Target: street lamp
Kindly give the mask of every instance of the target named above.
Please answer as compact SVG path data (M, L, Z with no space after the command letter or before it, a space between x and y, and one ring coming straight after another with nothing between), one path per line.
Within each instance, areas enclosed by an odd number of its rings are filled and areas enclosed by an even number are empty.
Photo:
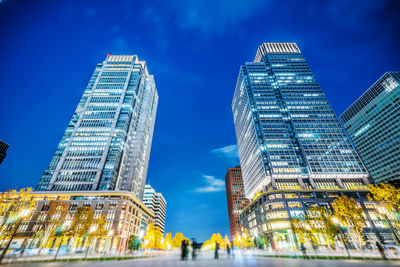
M10 238L10 239L2 253L0 257L0 264L3 259L12 242L12 241L16 234L21 224L24 219L25 218L30 214L30 210L28 209L23 209L17 214L16 219L18 222L12 235Z

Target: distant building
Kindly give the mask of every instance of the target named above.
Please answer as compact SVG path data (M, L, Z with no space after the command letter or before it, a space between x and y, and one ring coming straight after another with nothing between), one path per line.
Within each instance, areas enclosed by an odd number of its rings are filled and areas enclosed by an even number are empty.
M10 146L6 143L0 140L0 164L1 164L3 160L4 160L7 155L6 152L9 147Z
M400 72L387 72L380 78L343 113L340 117L357 151L371 175L375 183L390 182L396 185L400 185Z
M239 216L242 210L249 204L249 200L245 197L242 174L240 166L233 168L229 168L226 174L225 179L226 190L228 209L229 220L230 232L230 236L232 240L236 234L241 232L241 227L240 220Z
M155 227L159 227L162 233L164 233L165 229L166 209L167 203L165 199L162 194L155 191L154 188L149 185L146 185L145 188L144 192L143 203L154 215L154 221Z

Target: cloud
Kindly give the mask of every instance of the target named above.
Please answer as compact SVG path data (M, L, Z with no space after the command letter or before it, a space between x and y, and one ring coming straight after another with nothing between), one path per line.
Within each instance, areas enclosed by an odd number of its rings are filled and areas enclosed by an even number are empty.
M222 35L229 29L233 32L240 23L250 18L262 9L259 9L265 5L266 1L262 0L235 0L233 5L232 0L224 0L214 1L210 0L206 1L202 0L192 0L190 1L182 0L171 3L171 7L174 8L176 13L178 13L177 20L178 27L184 30L197 30L201 33L207 36L213 34Z
M217 192L225 190L225 185L224 181L216 178L214 176L206 175L202 174L204 175L202 175L205 180L207 185L202 187L196 188L196 192L206 193L211 192Z
M227 159L235 164L239 163L239 160L238 149L237 145L229 145L227 146L211 150L210 153L215 154L219 156L223 157Z

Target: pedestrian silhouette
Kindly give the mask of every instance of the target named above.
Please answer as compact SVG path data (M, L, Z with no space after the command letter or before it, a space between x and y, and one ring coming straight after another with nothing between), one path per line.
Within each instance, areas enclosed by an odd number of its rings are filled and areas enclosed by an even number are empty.
M227 250L227 257L230 258L231 252L231 248L229 243L228 243L226 248Z
M190 246L189 240L186 240L185 243L185 260L187 260L189 256L189 244Z
M192 243L192 259L195 260L196 258L196 254L197 244L196 240L193 240Z
M377 248L380 253L383 260L387 260L387 258L385 254L384 250L380 243L377 241L376 244Z
M306 253L306 248L303 242L302 242L300 246L301 250L303 254L303 258L306 259L308 259L308 257Z
M219 243L217 242L215 242L215 251L214 258L217 259L219 258L218 252L219 248Z
M181 259L182 261L186 259L187 255L187 245L186 240L182 240L181 245Z

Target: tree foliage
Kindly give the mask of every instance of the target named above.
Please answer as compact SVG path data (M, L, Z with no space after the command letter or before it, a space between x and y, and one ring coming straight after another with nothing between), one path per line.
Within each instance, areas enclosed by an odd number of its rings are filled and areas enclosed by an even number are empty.
M70 232L69 232L73 238L72 246L73 245L74 247L74 242L76 238L78 241L83 237L87 235L93 222L94 212L92 208L88 206L84 206L82 207L78 207L75 212L72 219L72 227L70 228Z
M42 214L38 215L38 220L40 223L40 230L43 234L39 244L40 248L39 255L42 249L42 248L46 246L51 238L56 235L57 230L64 221L68 213L69 203L60 199L56 200L51 200L48 204L44 205Z
M18 190L9 190L0 194L0 236L2 240L5 238L10 237L14 231L18 230L14 228L19 224L17 223L25 218L21 215L27 216L25 215L32 213L36 206L36 201L32 194L32 188L25 188Z
M138 250L140 245L140 241L139 237L135 236L136 235L131 235L128 242L128 249L132 251L133 250Z
M360 248L362 248L365 242L362 235L363 228L367 225L363 216L363 212L362 208L358 206L356 201L351 198L347 198L345 195L336 199L332 202L332 206L334 210L335 217L339 220L341 224L347 227L349 235L355 238Z
M176 248L180 248L183 240L189 240L189 239L185 237L182 233L178 232L174 235L173 240L173 246Z
M387 211L399 213L400 211L400 189L395 188L392 184L383 183L379 185L369 185L369 190L373 196L369 196L370 199L374 199L375 200L384 206L387 210Z
M236 233L233 239L233 244L235 247L244 248L254 247L255 245L253 241L252 241L247 229L248 228L245 228L244 233Z

